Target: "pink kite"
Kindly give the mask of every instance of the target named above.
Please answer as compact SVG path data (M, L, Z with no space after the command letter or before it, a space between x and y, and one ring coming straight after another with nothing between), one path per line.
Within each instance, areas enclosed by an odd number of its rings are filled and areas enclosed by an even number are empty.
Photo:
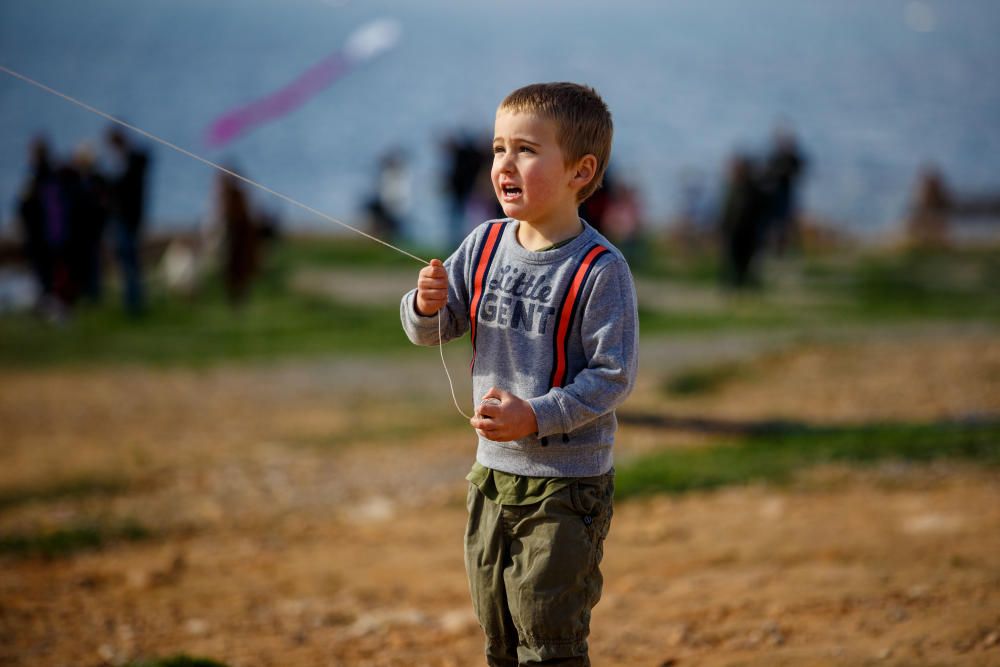
M271 94L228 112L214 121L206 131L205 142L210 148L219 148L261 124L278 118L296 109L358 64L371 58L394 45L401 31L397 22L389 20L378 20L361 27L349 37L344 48L332 54L304 72L292 82Z

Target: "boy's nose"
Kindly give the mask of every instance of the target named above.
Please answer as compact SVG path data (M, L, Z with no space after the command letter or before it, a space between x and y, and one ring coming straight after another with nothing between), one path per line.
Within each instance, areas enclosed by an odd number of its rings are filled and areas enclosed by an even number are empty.
M496 161L495 165L500 171L507 172L511 171L513 167L513 161L510 151L496 156Z

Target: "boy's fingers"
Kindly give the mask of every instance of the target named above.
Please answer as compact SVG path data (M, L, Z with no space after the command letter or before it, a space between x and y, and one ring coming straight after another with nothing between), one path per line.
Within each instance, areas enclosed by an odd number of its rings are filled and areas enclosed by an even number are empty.
M418 276L418 285L422 285L438 287L447 287L448 283L447 275L434 275L422 273Z
M499 405L487 403L482 403L478 409L478 413L481 417L490 419L491 421L500 413L500 409Z
M431 283L440 283L446 285L448 281L447 279L447 275L440 276L427 273L421 273L418 277L418 282Z
M441 264L423 267L420 271L418 275L443 279L447 278L447 271Z
M495 423L490 419L484 417L479 414L475 414L470 421L473 427L484 430L492 430L496 428Z
M422 278L418 280L418 289L425 290L434 290L447 291L448 286L446 281Z
M429 298L437 300L442 300L447 299L448 290L443 288L425 287L420 286L418 290L420 294L423 298Z

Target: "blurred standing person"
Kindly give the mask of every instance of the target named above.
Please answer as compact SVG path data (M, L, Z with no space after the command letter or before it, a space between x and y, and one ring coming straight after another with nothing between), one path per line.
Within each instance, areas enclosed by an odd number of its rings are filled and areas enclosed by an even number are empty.
M55 182L47 139L38 135L30 142L28 155L29 165L28 179L18 199L17 214L21 227L23 251L35 281L38 294L37 306L42 310L46 301L52 295L51 254L47 238L46 221L46 193Z
M763 180L768 202L765 232L777 255L781 256L793 245L798 245L800 233L798 225L797 196L798 183L806 167L806 161L791 130L780 126L774 133L772 150L768 156L764 170Z
M468 198L465 210L465 220L476 220L499 219L507 217L496 196L491 176L490 169L486 167L492 163L492 157L489 153L483 152L483 165L479 172L473 189Z
M907 225L907 229L910 242L917 247L932 248L945 246L947 242L949 221L949 212L953 205L953 198L941 172L935 165L926 165L919 172L915 191L912 199L911 210Z
M642 222L642 207L638 189L624 182L616 181L610 192L603 216L604 235L621 250L629 262L634 266L641 260L642 243L640 238Z
M392 149L383 155L379 161L375 193L369 200L366 206L373 234L378 237L389 240L397 238L405 224L411 206L412 196L410 172L402 149Z
M480 148L472 134L464 132L458 132L445 140L444 145L447 161L445 180L445 188L449 203L449 212L448 243L449 247L455 247L464 239L469 200L480 179L480 175L488 161L484 148Z
M47 141L39 137L31 142L30 153L32 175L19 203L19 216L22 220L26 251L40 288L40 312L52 322L61 322L68 314L75 292L71 271L70 254L71 173L67 166L57 166L51 156Z
M721 214L720 227L722 240L723 278L726 283L737 288L747 287L756 282L753 272L753 262L759 248L763 209L763 199L761 190L754 176L752 163L747 157L737 154L731 158L728 166L726 187Z
M144 313L145 303L142 269L142 237L145 208L146 184L149 158L147 153L133 146L125 132L114 125L107 133L107 141L116 160L116 167L110 179L111 197L111 212L117 238L117 253L123 284L123 304L126 312L133 317Z
M99 303L103 295L103 237L108 211L108 193L106 180L95 168L95 152L89 144L83 143L75 151L72 164L71 217L71 262L73 277L79 296L92 303Z
M227 299L232 307L237 308L242 306L248 298L251 283L257 266L258 244L258 231L248 196L238 180L227 174L220 173L217 178L216 187L215 224L220 228L224 284ZM235 169L231 168L233 172L240 173Z
M675 234L675 238L680 242L683 248L690 252L703 252L714 236L717 219L715 188L709 185L707 176L693 167L684 167L681 171L679 180L678 197L680 204Z

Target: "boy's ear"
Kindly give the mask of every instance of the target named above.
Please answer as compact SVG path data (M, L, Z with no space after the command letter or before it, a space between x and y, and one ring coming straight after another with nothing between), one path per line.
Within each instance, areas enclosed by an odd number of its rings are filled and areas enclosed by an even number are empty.
M593 154L586 154L575 165L571 179L571 183L574 188L578 190L583 188L591 182L596 174L597 160Z

